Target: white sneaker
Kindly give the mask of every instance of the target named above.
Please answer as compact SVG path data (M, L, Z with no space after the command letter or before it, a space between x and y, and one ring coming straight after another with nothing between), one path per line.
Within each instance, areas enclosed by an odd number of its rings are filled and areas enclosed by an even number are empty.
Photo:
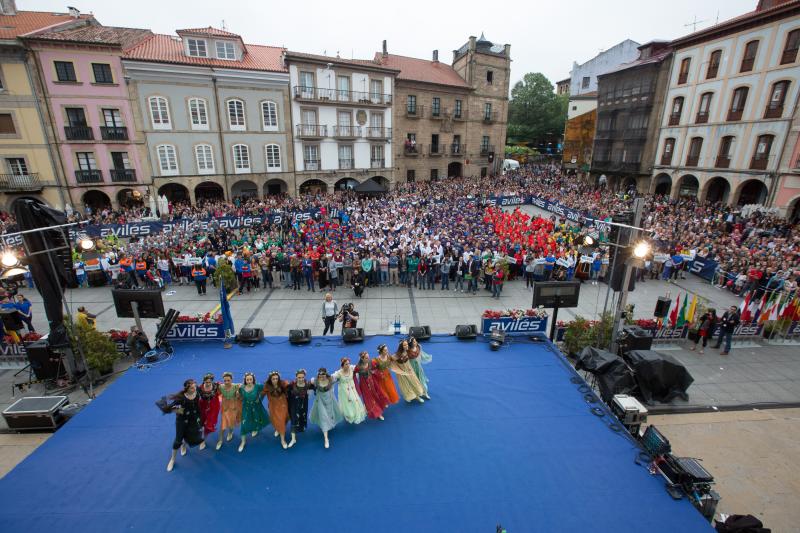
M216 445L215 448L217 451L221 449L222 445L222 440L219 440Z
M274 437L278 437L279 436L279 432L276 430L274 433Z
M238 452L240 452L240 453L244 450L245 444L245 442L241 442L238 448Z
M206 447L206 443L204 440L199 446L199 450L204 450Z
M255 437L256 436L258 432L256 431L252 431L251 433L251 437Z
M175 462L174 459L170 459L167 466L167 471L170 472L173 470Z
M324 444L324 448L328 449L330 447L329 442L328 440L325 440Z
M287 448L291 448L296 443L296 439L293 437L290 441L287 446Z
M419 402L420 403L424 403L425 401L422 397L418 397L417 399Z
M187 448L185 444L182 444L180 448L180 454L181 456L185 456L187 452Z
M377 418L382 421L385 420L383 416L382 415Z
M228 434L226 438L226 441L231 441L233 437L233 432L231 432L229 433Z

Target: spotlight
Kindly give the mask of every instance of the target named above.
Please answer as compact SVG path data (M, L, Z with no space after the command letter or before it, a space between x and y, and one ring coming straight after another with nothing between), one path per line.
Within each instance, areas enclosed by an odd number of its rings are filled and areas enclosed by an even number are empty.
M19 265L19 259L13 251L7 250L2 253L2 257L0 257L0 262L4 267L9 268Z
M81 235L78 240L78 244L81 250L85 252L93 250L95 247L95 243L92 239L85 235Z
M593 246L595 242L593 238L590 235L586 235L583 240L583 245L586 246Z
M634 256L641 259L645 257L649 254L651 249L650 244L645 241L641 241L635 245L633 252Z
M28 269L22 266L17 266L13 267L4 269L0 275L0 279L6 280L15 278L15 277L23 275L27 273Z

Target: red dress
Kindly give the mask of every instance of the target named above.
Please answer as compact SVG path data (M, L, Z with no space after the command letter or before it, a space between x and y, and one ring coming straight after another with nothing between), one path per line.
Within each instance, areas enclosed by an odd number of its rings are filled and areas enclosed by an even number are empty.
M379 418L384 410L389 405L389 401L381 389L379 381L378 370L371 360L365 367L360 363L355 366L354 379L356 387L362 399L369 418Z
M205 437L216 431L216 427L220 412L221 402L219 394L218 383L213 383L211 391L206 391L202 385L198 387L200 412Z

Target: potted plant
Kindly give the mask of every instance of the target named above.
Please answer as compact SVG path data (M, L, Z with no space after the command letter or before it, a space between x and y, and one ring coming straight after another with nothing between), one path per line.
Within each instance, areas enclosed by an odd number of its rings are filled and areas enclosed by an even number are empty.
M216 285L219 286L220 280L223 280L226 291L232 291L238 287L237 279L234 271L229 261L223 257L219 257L217 261L217 267L214 273L213 277Z
M114 363L119 359L119 353L115 344L108 335L93 328L89 325L74 324L67 324L67 328L70 335L73 350L78 351L80 347L83 351L88 369L91 371L93 380L113 372Z
M581 316L577 316L574 320L567 323L563 337L563 344L566 351L570 356L576 356L587 346L592 345L592 322L586 319Z

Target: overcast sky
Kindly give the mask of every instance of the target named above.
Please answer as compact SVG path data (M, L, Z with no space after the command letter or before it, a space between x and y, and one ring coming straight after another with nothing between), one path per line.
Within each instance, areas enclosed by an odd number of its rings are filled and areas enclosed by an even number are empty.
M149 28L158 33L173 33L175 29L210 26L221 27L223 19L227 30L240 34L247 43L283 46L295 51L335 55L338 50L342 58L371 58L386 38L390 53L430 59L433 49L440 50L440 59L450 62L452 51L465 43L470 35L480 36L481 32L494 43L511 43L512 84L528 72L542 72L553 82L567 77L574 61L582 63L628 37L642 44L653 39L672 39L691 32L689 24L697 19L699 29L755 9L758 0L624 0L526 0L395 1L369 0L279 0L16 0L20 10L64 11L68 5L93 14L104 25Z

